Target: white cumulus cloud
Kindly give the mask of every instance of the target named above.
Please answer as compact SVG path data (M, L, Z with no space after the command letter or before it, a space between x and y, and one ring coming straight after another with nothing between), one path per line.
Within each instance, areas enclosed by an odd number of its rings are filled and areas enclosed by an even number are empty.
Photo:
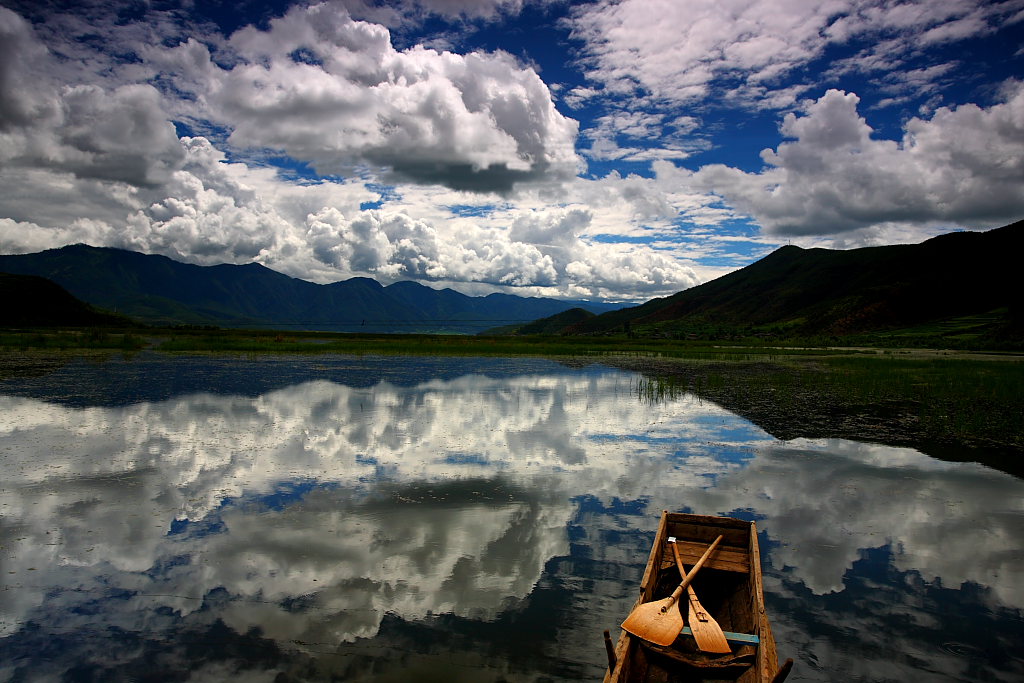
M888 223L982 222L994 226L1021 218L1024 208L1024 87L1012 82L1003 101L985 109L974 104L938 109L930 119L914 118L906 123L901 140L876 139L870 126L857 110L858 95L832 90L808 105L802 114L787 113L780 129L789 140L761 153L767 167L756 173L720 165L704 166L691 177L695 186L716 192L736 209L753 217L769 232L782 235L835 234Z
M419 47L396 51L388 30L382 25L353 20L340 3L329 2L305 8L295 7L264 30L249 26L232 35L221 52L211 57L208 47L192 40L160 58L176 69L178 85L195 93L202 106L196 113L230 129L229 142L241 148L277 150L313 165L321 174L346 173L361 165L389 169L394 179L426 183L438 183L465 190L510 192L516 183L568 179L575 175L578 163L574 148L578 124L556 111L548 88L535 71L504 52L457 54ZM228 53L236 62L228 68L220 66Z
M687 0L604 0L578 7L572 19L574 37L583 42L582 64L591 79L612 94L647 93L657 102L692 103L714 94L774 108L790 106L807 85L783 81L804 66L824 56L828 47L848 45L853 40L865 41L866 46L843 63L842 68L870 72L894 68L919 52L922 46L947 43L991 33L1020 11L1019 3L952 0Z
M165 181L180 165L184 158L174 127L166 118L159 93L149 84L126 84L109 91L92 84L63 85L50 79L48 71L59 62L38 39L33 29L24 19L5 8L0 8L0 138L0 168L43 168L70 173L81 179L114 180L137 186L153 186Z

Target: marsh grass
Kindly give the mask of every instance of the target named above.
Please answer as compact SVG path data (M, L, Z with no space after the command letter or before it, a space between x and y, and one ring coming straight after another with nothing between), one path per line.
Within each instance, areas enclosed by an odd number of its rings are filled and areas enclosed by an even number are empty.
M607 357L622 356L665 358L681 358L706 361L725 360L751 361L770 360L791 354L810 355L829 355L837 352L826 349L791 349L762 345L722 345L711 342L600 337L425 335L390 335L323 333L286 334L276 331L243 333L235 331L184 333L172 330L164 333L164 339L155 347L162 351L181 352L306 353L381 354L408 355L541 356Z
M1024 363L1017 357L976 359L956 357L918 357L900 354L801 358L790 357L766 363L649 363L645 366L628 360L617 364L645 373L637 389L642 400L663 400L689 392L746 416L780 438L831 436L902 445L923 446L932 444L1024 454Z
M144 337L132 332L98 329L27 331L29 332L8 331L0 332L0 350L51 350L62 351L103 349L129 351L139 350L147 346L149 342Z
M987 438L1024 445L1022 417L1024 413L1024 363L1018 361L976 360L957 358L918 359L883 356L867 358L831 358L817 361L826 370L820 375L831 391L842 395L848 403L881 405L894 404L911 408L924 429L938 438Z

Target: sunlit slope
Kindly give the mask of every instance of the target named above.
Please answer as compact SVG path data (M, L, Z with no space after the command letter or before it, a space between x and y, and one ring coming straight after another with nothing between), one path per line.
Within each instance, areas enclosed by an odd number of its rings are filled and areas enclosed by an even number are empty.
M781 331L803 334L845 334L907 327L996 311L1001 324L1020 323L1021 290L1015 262L1024 247L1024 221L986 232L956 232L936 237L920 244L874 247L849 250L805 249L786 245L747 267L675 295L577 323L569 330L576 334L592 334L662 330L694 331L709 327Z

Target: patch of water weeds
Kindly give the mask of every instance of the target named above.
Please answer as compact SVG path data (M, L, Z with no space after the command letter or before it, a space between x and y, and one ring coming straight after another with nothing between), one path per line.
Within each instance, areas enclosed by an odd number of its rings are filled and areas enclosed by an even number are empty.
M970 358L879 355L750 362L691 363L684 360L624 357L603 361L613 366L639 372L646 378L639 391L650 400L690 392L747 418L781 441L797 438L840 438L913 448L942 459L979 462L1024 477L1024 365L1017 357L981 360Z

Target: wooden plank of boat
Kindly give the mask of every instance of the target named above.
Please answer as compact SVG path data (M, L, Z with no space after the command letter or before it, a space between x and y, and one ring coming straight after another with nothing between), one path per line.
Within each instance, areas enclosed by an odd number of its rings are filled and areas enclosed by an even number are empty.
M701 652L695 645L689 628L685 628L670 646L655 646L623 630L615 649L615 661L606 674L604 683L643 683L668 680L670 676L689 681L711 680L744 683L782 683L774 679L779 671L776 648L764 604L756 524L732 518L666 512L662 516L641 584L637 605L665 598L682 581L672 550L667 541L670 535L676 537L681 556L695 562L717 536L722 535L723 539L713 558L709 559L693 583L703 605L721 625L735 647L732 653L719 655Z

